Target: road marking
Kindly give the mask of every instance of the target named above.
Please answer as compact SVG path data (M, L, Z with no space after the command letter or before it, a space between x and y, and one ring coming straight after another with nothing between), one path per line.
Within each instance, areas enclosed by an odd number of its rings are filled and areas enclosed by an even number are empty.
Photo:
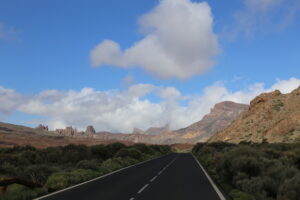
M139 194L149 186L149 184L147 184L141 188L137 193Z
M159 170L158 175L154 176L150 181L151 182L153 182L163 171L167 169L167 167L169 167L177 158L177 157L175 158L169 163L160 171ZM149 183L145 185L136 193L138 194L142 193L150 184L151 183ZM128 200L134 200L133 196L131 199Z
M136 198L133 197L128 200L134 200Z
M151 182L153 182L157 177L158 176L154 176L150 181Z
M211 184L213 188L218 195L221 200L226 200L226 199L223 195L222 193L216 185L212 179L201 164L196 157L192 154L192 156L193 156L195 160L198 164L204 173L207 178Z
M85 184L99 180L111 175L118 173L118 172L126 170L126 169L141 165L148 162L165 157L171 154L168 154L157 158L155 158L138 163L130 166L125 167L109 173L95 178L78 184L61 190L55 192L39 197L38 197L32 200L41 200L47 197L49 197L57 194L71 189L76 188Z

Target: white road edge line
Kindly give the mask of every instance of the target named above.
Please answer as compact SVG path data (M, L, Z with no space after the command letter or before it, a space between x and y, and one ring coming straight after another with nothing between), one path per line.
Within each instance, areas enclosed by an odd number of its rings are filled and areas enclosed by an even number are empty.
M192 155L200 167L203 171L210 183L211 184L215 191L218 195L221 200L226 200L226 199L223 195L222 193L211 178L204 168L195 156L192 154Z
M158 176L154 176L150 181L151 182L153 182L157 177Z
M141 188L137 193L139 194L149 186L149 184L147 184Z
M136 198L133 197L128 200L134 200Z
M141 162L142 163L139 163L123 168L120 169L109 173L104 175L87 181L64 189L48 194L34 199L32 200L42 200L44 198L60 193L65 191L68 190L72 189L85 184L91 182L101 179L105 177L116 173L132 167L137 166L156 159L162 158L171 154L168 154L157 158L155 158Z

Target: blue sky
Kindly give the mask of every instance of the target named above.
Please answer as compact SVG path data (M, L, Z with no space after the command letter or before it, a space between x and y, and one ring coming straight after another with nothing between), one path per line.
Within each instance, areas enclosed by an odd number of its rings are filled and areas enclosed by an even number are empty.
M242 103L248 103L256 94L278 88L287 93L299 85L300 67L300 40L300 4L295 0L233 0L229 2L216 0L201 1L179 0L133 0L129 1L113 0L65 1L51 0L11 0L0 2L0 70L1 74L0 85L0 121L34 126L39 123L49 124L50 128L59 128L66 125L72 125L81 129L90 124L94 124L97 129L119 132L129 132L133 127L144 128L171 123L173 128L178 128L199 120L217 102L223 100L232 100ZM143 41L154 36L155 42L150 43L151 48ZM190 23L175 24L182 19L190 19ZM208 94L207 88L214 90L220 95ZM181 6L190 9L190 12L181 12ZM102 46L106 40L110 41L108 46ZM113 49L113 54L109 53L105 56L109 49ZM180 33L186 29L186 36ZM194 34L192 27L198 28ZM121 49L114 50L115 45ZM164 50L157 52L162 46ZM141 50L132 45L140 46ZM138 117L132 117L143 113ZM161 59L156 58L163 55Z

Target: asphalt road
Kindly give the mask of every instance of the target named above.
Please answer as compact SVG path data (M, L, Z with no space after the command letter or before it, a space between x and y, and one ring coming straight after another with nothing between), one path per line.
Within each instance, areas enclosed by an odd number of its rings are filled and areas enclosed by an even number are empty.
M220 200L220 199L197 162L191 154L176 154L174 153L169 155L140 164L115 173L100 179L95 180L68 190L43 198L43 200Z

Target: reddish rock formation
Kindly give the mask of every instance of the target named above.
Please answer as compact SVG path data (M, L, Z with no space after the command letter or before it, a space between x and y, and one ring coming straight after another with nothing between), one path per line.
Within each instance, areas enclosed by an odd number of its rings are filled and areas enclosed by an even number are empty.
M74 128L70 126L71 127L67 127L64 129L56 129L56 130L55 132L62 136L75 136L78 132L77 133L77 129Z
M95 134L96 132L93 126L91 125L89 126L87 126L85 133L88 134Z
M36 127L37 130L48 131L49 131L49 130L48 126L40 124L38 127Z
M230 101L226 101L217 104L212 108L210 113L204 116L203 119L185 128L177 130L176 133L180 133L180 138L183 138L187 140L186 142L190 142L194 143L199 142L204 142L214 134L218 131L226 127L242 113L248 109L248 105L235 103Z
M273 92L261 94L251 101L249 110L243 114L229 126L223 130L220 131L211 138L209 142L223 141L235 143L238 143L242 141L259 143L263 141L271 142L291 142L300 141L300 87L289 94L282 94L277 90Z

